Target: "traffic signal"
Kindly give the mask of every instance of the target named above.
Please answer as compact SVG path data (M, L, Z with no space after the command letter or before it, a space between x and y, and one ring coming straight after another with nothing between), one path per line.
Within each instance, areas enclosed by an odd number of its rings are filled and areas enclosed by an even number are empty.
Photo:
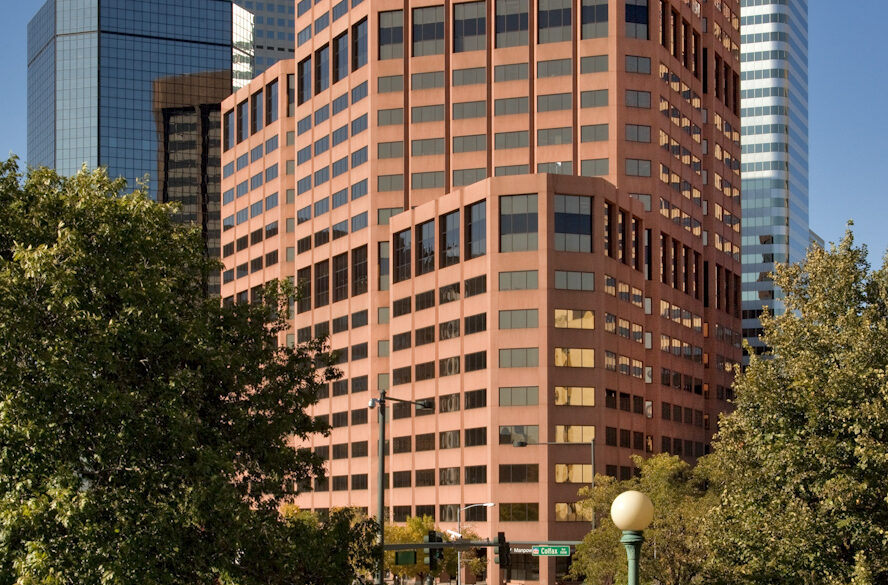
M431 568L435 564L437 560L434 554L432 554L432 549L428 548L424 548L423 551L424 554L423 563ZM423 536L423 541L427 543L435 541L435 533L433 530L429 530L427 535Z
M502 569L508 569L510 566L510 556L509 543L505 541L505 536L504 532L499 532L497 538L498 543L497 552L499 557L498 561Z

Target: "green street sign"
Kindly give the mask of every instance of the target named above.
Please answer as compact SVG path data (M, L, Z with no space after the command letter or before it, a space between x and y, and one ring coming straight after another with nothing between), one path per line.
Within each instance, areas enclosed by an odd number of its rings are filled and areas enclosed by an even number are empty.
M416 560L417 556L415 550L408 551L395 551L395 565L412 565L416 564Z
M550 546L542 545L532 546L532 556L552 556L563 557L570 556L570 546L568 545Z

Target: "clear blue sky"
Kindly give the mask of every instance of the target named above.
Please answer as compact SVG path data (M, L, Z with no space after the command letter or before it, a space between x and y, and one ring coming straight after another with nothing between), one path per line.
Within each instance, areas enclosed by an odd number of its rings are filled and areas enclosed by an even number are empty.
M884 22L888 21L888 3L878 0L857 0L843 9L826 0L810 0L809 9L810 226L827 241L836 241L842 237L847 220L853 219L856 240L869 245L871 262L879 265L888 245L888 182L882 173L888 166L884 153L885 138L888 134L888 82L884 73ZM44 0L17 1L4 0L0 29L0 74L5 86L0 93L0 157L12 151L24 158L26 153L26 25Z

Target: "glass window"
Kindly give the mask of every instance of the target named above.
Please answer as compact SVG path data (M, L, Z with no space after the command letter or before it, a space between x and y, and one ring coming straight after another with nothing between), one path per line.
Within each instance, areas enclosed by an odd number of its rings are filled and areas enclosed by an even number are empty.
M445 42L444 31L444 6L431 6L413 9L412 16L412 35L413 57L421 56L443 54Z
M608 37L608 0L582 0L581 11L581 39L602 38Z
M626 0L626 36L630 38L649 39L649 17L648 0Z
M368 22L366 18L352 26L352 72L367 64L368 56Z
M486 49L486 1L467 2L454 5L453 53Z
M315 52L315 86L314 93L318 94L329 87L330 83L330 54L329 45L325 45ZM316 115L316 123L318 122Z
M528 0L496 0L496 48L528 45L529 18L528 9Z
M349 50L348 35L346 31L333 40L333 82L335 83L343 79L347 76L349 71L348 66Z
M379 12L379 43L379 60L400 58L403 57L403 10L396 10L394 11Z
M486 253L486 201L482 201L465 207L465 256L467 260L482 256Z
M554 241L555 249L559 251L592 252L592 197L555 194L554 203L555 208L554 223Z
M435 250L435 231L434 220L422 223L416 227L416 237L417 241L416 252L416 275L425 274L434 270L435 266L434 260Z
M538 11L538 40L539 44L571 40L571 8L572 0L539 0Z
M439 221L440 237L440 267L442 268L460 263L459 211L457 210L441 217Z
M500 197L500 252L536 250L538 246L537 194L513 195Z
M397 233L394 236L394 269L393 282L399 282L411 278L411 230L407 229Z
M307 102L311 97L311 78L312 80L311 58L309 57L300 62L297 67L298 87L298 105Z

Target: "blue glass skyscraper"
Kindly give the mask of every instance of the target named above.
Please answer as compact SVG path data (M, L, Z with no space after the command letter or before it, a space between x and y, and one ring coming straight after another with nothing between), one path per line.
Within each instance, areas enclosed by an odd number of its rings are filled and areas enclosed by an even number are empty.
M202 226L208 256L219 257L220 216L220 102L234 90L249 82L253 74L253 15L228 0L48 0L28 25L28 164L50 166L66 176L75 173L84 163L90 168L106 166L111 177L124 177L131 188L145 179L150 196L158 201L181 203L180 220ZM218 292L218 277L212 276L206 284L209 294Z
M84 163L91 167L105 165L112 177L123 176L132 186L148 174L150 194L156 198L163 190L157 162L164 143L164 137L158 133L155 106L183 101L176 96L159 93L165 87L182 88L181 84L155 84L158 80L209 72L220 74L192 78L187 98L190 103L215 104L252 78L252 15L228 0L47 0L28 27L28 164L52 166L63 174L74 174Z
M782 311L781 291L774 286L771 276L776 264L797 262L803 259L810 242L814 239L809 229L808 152L808 15L807 0L741 0L741 44L742 80L741 105L742 133L742 191L743 333L755 352L763 351L760 317L764 306L776 314Z

